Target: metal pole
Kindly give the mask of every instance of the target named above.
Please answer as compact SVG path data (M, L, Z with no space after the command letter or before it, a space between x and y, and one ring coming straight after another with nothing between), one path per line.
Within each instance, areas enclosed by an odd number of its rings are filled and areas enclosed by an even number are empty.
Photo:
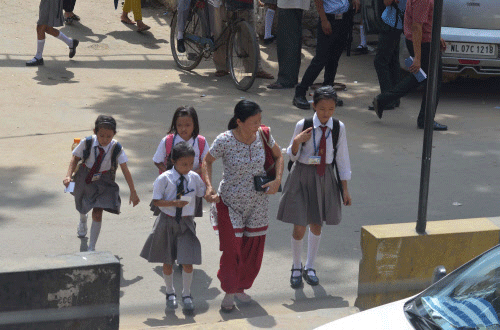
M440 43L443 0L434 0L432 35L429 68L427 86L427 94L425 108L425 120L421 174L418 213L416 229L417 233L421 234L425 234L426 230L427 214L427 207L429 186L433 132L434 117L437 100L437 94L440 54Z

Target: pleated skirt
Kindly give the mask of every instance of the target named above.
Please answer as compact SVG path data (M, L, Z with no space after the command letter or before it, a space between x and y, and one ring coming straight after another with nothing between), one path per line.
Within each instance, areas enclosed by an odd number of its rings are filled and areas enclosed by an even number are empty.
M53 27L58 27L63 26L64 22L63 9L63 0L41 0L39 8L39 18L36 25L47 25Z
M75 186L73 193L75 200L76 209L82 214L86 214L94 208L101 208L108 212L115 214L120 214L121 200L119 194L119 187L111 177L111 173L109 171L102 174L100 179L89 184L84 181L89 171L88 167L82 166L81 165L74 178Z
M332 165L327 165L325 171L325 175L321 177L317 174L316 166L295 162L289 174L284 186L278 209L277 219L284 222L304 226L311 224L319 224L336 225L340 223L341 219L341 204L339 188L334 173L334 169Z
M187 216L181 218L179 225L176 221L175 218L166 214L161 212L155 221L152 231L148 237L140 254L140 256L152 263L163 263L173 265L177 259L178 264L190 265L194 264L198 265L201 264L201 246L200 242L196 236L196 225L193 217Z

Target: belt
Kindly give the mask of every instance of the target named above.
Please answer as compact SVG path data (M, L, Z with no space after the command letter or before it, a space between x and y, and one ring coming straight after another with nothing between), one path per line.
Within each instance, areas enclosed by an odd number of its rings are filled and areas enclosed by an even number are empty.
M347 18L348 14L348 12L344 12L346 13L338 14L334 14L326 13L327 18L331 18L337 20L341 20Z

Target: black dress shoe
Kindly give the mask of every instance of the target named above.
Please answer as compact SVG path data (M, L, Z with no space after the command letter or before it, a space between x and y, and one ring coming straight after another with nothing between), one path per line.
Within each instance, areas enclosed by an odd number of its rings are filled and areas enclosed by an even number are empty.
M337 99L336 102L336 106L337 106L339 107L344 105L344 103L342 99Z
M381 119L382 118L383 110L380 106L378 102L378 101L377 97L375 97L372 103L375 111L379 119Z
M177 42L177 51L180 53L184 53L186 51L184 43L184 39L178 39Z
M292 265L292 271L291 269L292 274L290 280L291 287L295 289L301 287L303 283L301 274L302 272L302 267L299 269L294 269ZM300 272L298 276L293 276L293 272L295 271L299 271Z
M295 95L293 101L293 105L294 105L298 108L306 110L309 110L310 108L310 104L307 100L305 96L299 95Z
M34 58L26 62L26 66L39 66L44 64L43 58L37 59L35 56Z
M446 125L440 124L434 121L433 128L434 131L447 131L448 129L448 127ZM417 124L419 129L424 129L424 123L419 123Z
M375 109L373 104L369 106L368 105L368 110L374 111ZM394 106L390 106L384 109L385 110L394 110L395 108Z
M76 49L79 44L79 40L75 39L73 39L73 47L70 48L69 57L69 58L73 58L74 57L76 53Z
M271 38L263 39L263 41L264 45L268 45L272 43L276 38L276 36L272 36Z
M303 269L303 277L304 279L309 285L314 286L319 284L319 280L317 276L316 275L316 271L313 269ZM314 274L315 275L310 275L308 274L311 270Z

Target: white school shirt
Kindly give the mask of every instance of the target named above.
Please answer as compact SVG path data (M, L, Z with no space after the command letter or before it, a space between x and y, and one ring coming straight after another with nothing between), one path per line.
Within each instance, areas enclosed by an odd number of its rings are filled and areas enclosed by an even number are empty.
M158 176L153 185L153 200L161 200L172 201L177 199L177 186L180 181L180 174L173 168ZM203 197L206 191L206 187L200 176L195 171L191 171L184 175L184 191L187 192L184 196L190 196L191 198L190 202L182 208L182 216L194 216L195 208L195 197ZM170 207L159 207L162 212L170 216L175 217L176 211L176 207L172 206Z
M104 149L105 155L99 170L100 172L107 171L111 169L111 159L112 153L111 151L113 147L117 142L114 138L106 147L100 147ZM90 153L88 158L85 163L86 167L91 168L94 164L96 158L99 154L98 148L100 145L95 134L91 137L93 139ZM81 140L77 147L73 150L72 154L77 157L83 158L83 152L86 146L86 139L81 139ZM122 164L127 162L128 158L125 153L123 147L117 158L117 163Z
M310 8L310 0L278 0L277 2L277 6L278 8L289 9L298 9L309 10Z
M195 160L193 166L193 170L197 170L200 166L199 161L199 157L200 149L198 143L198 136L194 140L192 137L186 141L177 134L175 134L174 139L175 137L174 144L175 145L181 142L187 142L191 146L192 146L195 152ZM166 155L166 148L165 143L168 135L161 140L155 153L152 160L156 163L164 163ZM209 146L205 138L205 145L201 159L203 159L209 150Z
M346 137L345 125L340 120L339 135L337 146L336 162L338 167L340 180L351 180L351 169ZM296 125L294 133L287 151L291 161L298 161L304 164L308 164L309 160L309 156L316 156L313 141L314 135L312 134L310 139L305 144L300 146L298 151L295 157L292 153L292 147L294 138L300 133L301 133L304 125L304 119L301 119ZM329 128L324 132L327 137L326 142L326 163L329 164L333 162L333 148L331 135L333 126L333 120L331 117L325 125ZM321 123L315 112L313 119L313 128L315 132L316 142L316 149L318 149L322 134Z

